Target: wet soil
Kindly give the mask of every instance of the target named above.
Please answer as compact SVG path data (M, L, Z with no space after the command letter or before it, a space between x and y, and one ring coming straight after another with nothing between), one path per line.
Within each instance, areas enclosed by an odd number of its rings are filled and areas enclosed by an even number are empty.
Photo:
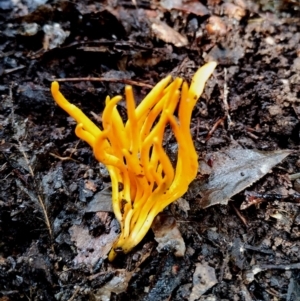
M0 300L176 300L300 300L300 180L297 175L300 169L299 149L300 87L300 7L298 1L242 1L225 2L221 0L191 1L187 4L177 1L40 1L16 1L2 0L0 4L0 219ZM183 258L176 257L168 247L159 251L151 230L142 241L130 254L120 254L112 264L97 248L101 237L118 232L108 197L101 192L109 187L110 180L106 171L95 159L89 146L74 135L75 122L54 103L49 90L52 79L65 79L60 85L65 96L84 111L99 125L106 95L123 95L124 84L133 84L136 98L141 100L153 85L166 75L180 76L189 80L198 67L213 59L218 61L218 66L194 110L191 127L194 141L200 160L210 153L225 150L234 144L246 149L269 151L288 149L292 151L288 157L253 185L233 196L228 204L201 208L201 195L191 190L184 198L189 201L190 210L183 211L178 204L172 205L163 213L174 218L185 243L186 251ZM83 245L93 240L94 246L83 251L79 241L84 238ZM94 208L95 199L100 196L104 207ZM204 171L199 170L198 178L207 177ZM125 116L126 112L121 102L120 110Z

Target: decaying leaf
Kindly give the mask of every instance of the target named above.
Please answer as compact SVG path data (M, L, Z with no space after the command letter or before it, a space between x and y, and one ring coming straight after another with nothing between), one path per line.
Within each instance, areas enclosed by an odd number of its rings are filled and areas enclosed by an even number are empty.
M74 260L75 265L83 263L87 265L94 266L100 258L106 258L108 253L112 247L113 243L118 236L118 231L119 227L117 222L115 219L111 220L107 212L98 212L97 214L100 219L106 226L110 228L109 233L104 233L98 237L94 237L89 234L88 228L81 225L73 225L70 229L71 238L74 242L77 248L78 253Z
M101 211L108 212L113 212L111 198L112 198L112 194L111 187L108 187L95 194L92 199L88 204L85 210L85 212L97 212Z
M111 299L111 293L119 294L126 291L127 289L128 283L130 280L132 276L133 272L126 271L125 269L118 269L120 270L116 270L116 274L111 280L98 290L94 296L96 301L110 301Z
M201 185L200 190L201 197L200 204L203 209L213 205L220 204L226 205L231 197L248 187L261 178L275 166L288 156L292 152L289 150L271 151L265 152L253 150L237 148L232 147L224 151L220 151L209 155L213 164L212 171L207 183Z
M196 269L193 275L193 286L191 294L189 298L189 301L193 301L197 300L201 296L209 289L215 285L218 282L215 273L215 269L211 267L205 262L203 264L201 263L197 263L196 265Z
M184 3L183 3L179 6L175 6L174 8L181 11L185 13L192 13L199 16L205 16L209 14L208 8L198 1L189 1Z
M199 16L204 16L209 14L209 12L206 6L204 6L201 2L193 0L189 1L175 0L177 1L171 0L161 0L160 3L162 7L169 10L173 9L187 13L187 14L192 13Z
M188 211L190 210L190 206L189 202L185 199L183 198L179 198L178 200L173 203L178 207L179 211L180 210L184 213L187 218L188 216Z
M178 228L176 222L175 218L171 216L166 216L160 213L154 220L151 228L152 228L155 236L155 240L159 243L156 249L160 252L163 250L167 250L174 251L174 255L177 257L183 257L185 253L186 247L184 241Z
M228 2L226 3L224 3L223 6L224 14L230 16L228 17L233 18L239 21L240 20L246 15L246 10L243 8Z
M185 46L189 43L188 42L187 38L176 31L165 23L156 19L152 19L152 24L151 26L152 30L156 37L162 40L167 43L171 43L177 47L181 47Z
M138 272L140 268L140 266L151 254L152 249L151 244L147 243L142 247L144 248L135 254L138 255L138 261L134 270L130 271L123 269L117 269L108 273L114 273L114 276L103 286L93 294L91 299L97 301L111 301L111 293L118 294L122 293L127 291L128 284L131 280L132 276ZM91 275L90 278L91 279L98 276L95 275Z

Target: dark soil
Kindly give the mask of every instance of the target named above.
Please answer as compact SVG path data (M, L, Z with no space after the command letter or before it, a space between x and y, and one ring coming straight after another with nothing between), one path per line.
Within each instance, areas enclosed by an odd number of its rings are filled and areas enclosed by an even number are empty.
M1 0L0 5L0 172L0 301L25 300L220 300L300 300L300 180L296 175L300 170L299 148L300 88L300 2L291 0L257 1L236 0L230 3L220 0L202 1L203 6L191 9L189 5L200 5L196 0L172 9L169 5L177 1L49 1L39 6L35 1L19 0ZM212 59L218 60L218 66L193 112L192 127L194 142L201 159L208 153L226 149L234 143L244 148L268 151L289 149L293 151L291 155L245 191L236 194L226 206L216 205L202 210L200 194L188 193L186 197L191 207L187 215L174 204L163 214L174 216L188 250L183 258L174 257L172 250L157 251L153 233L149 232L142 242L128 255L121 254L111 264L91 247L86 256L78 247L74 228L96 242L104 235L117 228L112 214L90 209L96 195L109 185L110 179L94 157L91 148L75 136L73 120L53 102L49 88L53 78L74 78L61 83L61 88L66 98L79 107L97 123L107 95L123 94L124 84L134 82L135 97L141 100L149 90L148 85L153 85L166 75L180 76L190 80L197 68ZM216 275L216 283L201 292L197 291L195 271L199 264L210 267ZM153 24L168 24L172 30L163 32L153 28ZM106 286L118 275L121 283L112 288ZM103 78L97 81L81 79L86 77ZM228 91L226 107L224 91ZM200 284L205 287L205 278Z

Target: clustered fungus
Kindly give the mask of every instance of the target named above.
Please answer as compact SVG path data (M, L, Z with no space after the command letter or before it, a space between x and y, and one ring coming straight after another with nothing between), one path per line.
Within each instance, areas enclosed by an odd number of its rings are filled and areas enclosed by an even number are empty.
M75 132L77 136L88 143L92 148L96 159L106 165L110 175L112 184L112 202L115 215L120 224L121 232L109 255L109 260L113 260L118 251L129 252L141 241L148 231L156 215L186 192L191 181L196 177L198 168L198 160L190 130L190 124L192 111L204 88L206 82L216 67L216 62L209 62L200 68L194 75L190 86L180 78L176 78L172 81L171 75L162 79L136 107L132 86L125 86L125 96L127 108L127 121L124 123L117 109L117 103L123 99L120 95L111 98L107 95L105 108L102 115L102 129L89 119L80 109L68 102L60 92L58 82L53 82L51 88L52 95L58 105L77 121ZM163 146L164 134L168 124L173 132L178 145L177 160L174 167Z

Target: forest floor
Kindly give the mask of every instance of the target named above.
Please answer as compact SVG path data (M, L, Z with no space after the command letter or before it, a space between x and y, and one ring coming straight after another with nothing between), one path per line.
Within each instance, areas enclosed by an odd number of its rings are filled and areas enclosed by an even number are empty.
M0 232L0 301L31 300L134 300L138 301L253 300L300 300L300 160L299 156L300 102L300 6L298 1L255 1L237 0L230 2L220 0L192 1L150 0L98 1L80 0L71 1L1 0L0 5ZM97 162L89 145L75 137L75 121L54 103L50 92L52 79L62 79L61 89L68 100L79 107L98 125L106 95L123 95L125 84L132 84L136 98L140 101L158 81L169 74L190 80L197 69L210 60L216 60L218 64L193 112L191 130L201 167L187 194L160 214L160 221L130 253L118 255L112 263L107 260L107 254L118 232L118 225L111 210L110 179L105 168ZM173 244L157 243L158 231L169 227ZM174 248L180 244L185 251L183 257L174 256ZM208 187L219 180L216 198ZM167 147L171 150L175 140L169 137ZM119 110L124 113L124 103L120 103Z

